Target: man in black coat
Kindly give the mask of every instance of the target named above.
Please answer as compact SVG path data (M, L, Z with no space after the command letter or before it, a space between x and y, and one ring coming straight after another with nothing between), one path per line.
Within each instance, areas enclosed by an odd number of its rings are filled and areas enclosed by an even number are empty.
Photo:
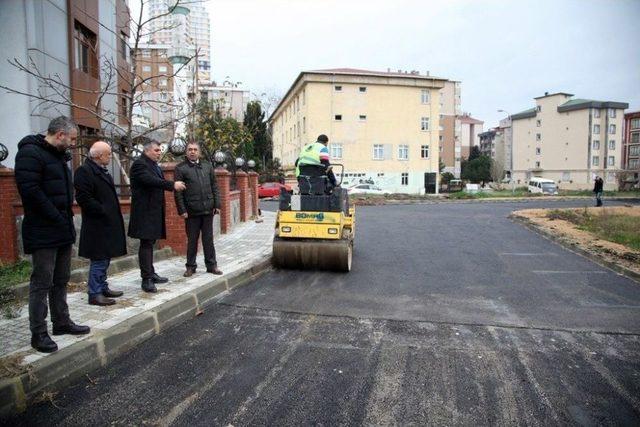
M596 206L599 207L603 206L602 198L604 181L603 181L602 177L596 176L594 182L594 187L593 192L595 193L596 201Z
M165 202L164 191L182 191L186 188L182 181L171 181L165 180L158 163L162 155L162 151L159 143L155 141L150 141L144 144L143 153L131 166L130 176L132 196L131 203L131 210L128 234L130 237L140 239L140 246L138 254L142 280L142 289L146 292L157 292L156 283L166 283L169 279L156 275L153 265L153 246L158 239L166 238L165 215Z
M74 181L76 200L81 208L82 222L79 245L79 256L90 259L90 267L88 281L88 304L102 306L116 304L112 298L122 296L124 292L109 289L106 279L111 258L118 257L126 254L126 239L124 229L124 223L113 179L106 168L111 159L112 150L107 142L97 141L91 147L89 151L89 157L82 166L75 171Z
M48 336L46 320L49 299L54 335L71 334L86 334L90 332L90 327L77 325L70 319L66 298L68 281L70 276L71 249L76 237L72 211L73 195L73 186L71 172L66 162L70 159L65 150L76 142L78 129L71 119L62 116L50 121L46 135L30 135L22 139L18 145L18 152L15 159L15 178L24 209L24 217L22 225L22 234L24 253L32 255L32 272L29 289L29 319L32 336L31 343L32 347L41 352L53 352L57 350L57 344Z
M206 268L209 273L220 275L222 271L218 269L217 264L213 239L213 215L219 212L220 204L220 199L216 183L214 170L211 164L200 160L200 145L195 142L190 142L186 148L186 160L178 165L175 173L176 179L184 182L187 190L174 194L178 213L185 219L185 226L187 234L187 255L186 270L183 277L191 277L195 272L197 267L196 260L198 240L201 234Z

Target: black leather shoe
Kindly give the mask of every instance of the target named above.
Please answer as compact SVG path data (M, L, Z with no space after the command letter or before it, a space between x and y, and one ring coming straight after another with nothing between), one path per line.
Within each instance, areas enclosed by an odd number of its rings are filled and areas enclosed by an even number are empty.
M166 283L170 280L168 278L159 276L155 272L151 280L156 284L161 283Z
M152 279L144 279L142 280L142 284L141 286L143 291L151 293L157 293L157 289Z
M217 267L207 268L207 272L210 273L217 275L221 275L224 273Z
M123 291L117 291L109 289L108 285L107 287L106 285L102 293L102 295L109 298L114 298L119 297L123 295Z
M89 297L89 301L88 301L90 305L104 306L113 305L117 302L113 299L105 297L103 294L96 294L98 295L93 295Z
M71 321L68 325L58 326L53 325L53 335L61 335L66 334L77 335L81 335L90 333L90 327L87 326L77 325Z
M43 332L45 333L33 334L31 340L31 346L35 349L40 352L46 353L50 353L54 352L58 350L58 346L50 337L47 332Z

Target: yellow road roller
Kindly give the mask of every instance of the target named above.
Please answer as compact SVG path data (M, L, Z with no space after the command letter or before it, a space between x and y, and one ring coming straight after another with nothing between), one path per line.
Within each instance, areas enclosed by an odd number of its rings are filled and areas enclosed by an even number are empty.
M347 190L337 187L329 194L325 194L323 185L315 186L313 181L307 194L292 195L282 191L280 198L280 204L277 216L273 246L273 263L276 267L292 269L315 269L347 272L351 271L355 229L355 208L349 208ZM317 186L317 191L312 190Z

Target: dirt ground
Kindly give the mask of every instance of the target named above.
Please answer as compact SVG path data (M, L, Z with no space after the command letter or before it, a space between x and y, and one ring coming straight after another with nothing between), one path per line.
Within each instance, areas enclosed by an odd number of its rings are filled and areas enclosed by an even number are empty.
M513 212L513 216L519 217L534 225L542 231L560 238L563 243L574 246L598 256L603 260L615 263L640 275L640 252L618 243L601 239L589 232L577 229L575 224L564 220L547 218L547 213L553 209L528 209ZM621 207L587 208L590 213L595 214L604 211L610 214L622 214L637 217L640 222L640 207L622 206ZM582 212L585 208L563 209L561 210L577 210Z

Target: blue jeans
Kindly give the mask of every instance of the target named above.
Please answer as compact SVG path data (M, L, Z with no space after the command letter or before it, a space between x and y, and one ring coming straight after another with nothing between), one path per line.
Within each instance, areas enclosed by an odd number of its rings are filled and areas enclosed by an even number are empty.
M89 273L88 284L88 292L89 296L97 295L102 293L105 288L107 276L107 270L110 264L110 259L106 259L104 260L91 260Z

